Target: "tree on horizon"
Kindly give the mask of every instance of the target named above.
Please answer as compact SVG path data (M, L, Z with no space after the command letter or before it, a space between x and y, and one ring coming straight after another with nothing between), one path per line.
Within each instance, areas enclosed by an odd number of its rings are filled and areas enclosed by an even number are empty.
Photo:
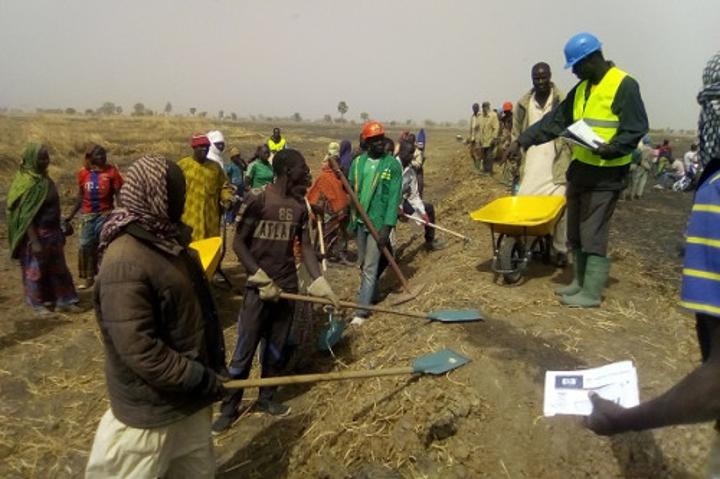
M338 104L337 109L340 114L342 119L344 119L344 115L349 111L349 107L345 101L340 101Z

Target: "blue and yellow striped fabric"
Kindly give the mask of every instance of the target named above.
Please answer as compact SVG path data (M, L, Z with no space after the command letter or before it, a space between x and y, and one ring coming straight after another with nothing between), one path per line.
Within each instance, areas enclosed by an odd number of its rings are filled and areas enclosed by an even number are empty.
M689 310L720 317L720 172L703 183L697 191L688 224L681 296L681 305Z

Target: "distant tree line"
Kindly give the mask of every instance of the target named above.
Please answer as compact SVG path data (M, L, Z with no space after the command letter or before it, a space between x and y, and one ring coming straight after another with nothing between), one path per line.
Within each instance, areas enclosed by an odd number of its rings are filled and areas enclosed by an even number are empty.
M241 119L234 111L228 115L222 108L214 118L221 121L229 121L248 120L254 122L300 122L307 121L298 111L288 117L276 116L269 116L258 114ZM321 119L309 120L314 122L330 124L357 123L353 120L348 120L345 116L350 109L348 103L343 100L337 103L337 112L341 115L335 118L329 113L323 115ZM161 112L148 108L141 102L134 103L130 116L152 116L159 115L170 116L174 110L171 102L167 101ZM123 107L112 102L107 101L95 109L85 109L83 114L91 116L95 115L110 116L123 114ZM468 123L467 119L461 119L455 122L444 121L440 122L431 119L427 119L420 123L426 127L466 127ZM50 109L36 108L37 113L63 114L71 115L81 114L76 108L69 107L64 109L58 108ZM188 107L188 112L191 117L208 118L208 111L198 111L198 107ZM383 120L389 126L403 125L408 127L416 124L411 118L402 122L395 120ZM362 123L368 121L372 116L367 112L360 112L359 117ZM7 113L9 108L0 108L0 113ZM11 109L10 113L21 113L21 110ZM175 116L182 117L183 113L176 113ZM666 131L673 132L668 129Z

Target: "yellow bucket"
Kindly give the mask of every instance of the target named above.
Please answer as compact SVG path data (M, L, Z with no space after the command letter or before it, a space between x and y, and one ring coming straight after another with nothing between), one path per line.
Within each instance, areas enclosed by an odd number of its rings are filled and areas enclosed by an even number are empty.
M189 246L197 252L200 258L203 268L208 279L212 279L219 265L221 257L222 241L222 237L213 237L197 241L191 242Z

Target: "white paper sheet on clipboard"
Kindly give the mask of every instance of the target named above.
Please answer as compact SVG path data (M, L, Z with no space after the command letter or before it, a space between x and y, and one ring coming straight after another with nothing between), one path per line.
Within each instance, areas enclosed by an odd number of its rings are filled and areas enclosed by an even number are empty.
M588 149L595 149L598 145L606 143L598 134L594 132L590 126L582 119L581 119L566 128L566 132L569 134L563 135L572 142Z

